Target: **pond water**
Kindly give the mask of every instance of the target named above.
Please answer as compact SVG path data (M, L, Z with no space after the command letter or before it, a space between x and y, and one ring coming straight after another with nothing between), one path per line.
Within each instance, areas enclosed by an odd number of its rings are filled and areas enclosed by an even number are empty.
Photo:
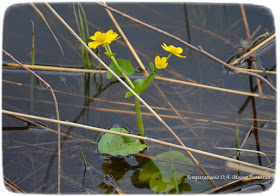
M214 146L234 148L236 143L236 123L238 118L239 128L239 139L241 143L252 125L253 131L243 148L264 152L272 163L275 163L276 143L276 101L274 93L265 84L261 85L264 97L255 97L155 79L154 81L183 118L183 122L159 92L153 83L141 96L177 134L187 147L193 148L233 158L235 151L218 149ZM115 157L100 155L97 149L97 143L102 134L84 129L62 125L61 130L66 136L62 137L61 154L61 193L116 193L120 190L129 194L150 194L157 193L149 181L138 180L144 169L153 164L161 171L161 166L151 160L163 152L177 151L189 156L183 151L150 142L147 142L148 148L139 154L127 157ZM202 46L207 52L225 61L242 51L236 47L247 37L239 4L197 4L113 3L109 5L131 16L175 35L196 46ZM49 83L55 91L59 105L60 119L106 129L113 127L125 127L134 134L138 133L137 121L134 111L134 98L123 98L126 90L115 78L108 80L104 74L90 74L36 70L36 73ZM3 177L26 193L57 193L57 135L47 130L33 126L21 120L3 114L2 122L3 130ZM83 68L81 49L77 41L43 4L35 4L44 15L59 40L64 52L63 56L49 30L29 4L17 4L7 9L4 20L3 41L3 49L10 53L22 63L31 64L32 20L35 28L35 63L41 65ZM183 47L186 59L171 57L167 69L157 71L163 77L245 92L259 93L256 80L248 76L231 74L218 63L192 50L170 38L139 25L114 13L116 19L139 56L147 68L156 55L167 55L161 47L162 43ZM23 70L3 66L2 97L2 109L56 119L55 108L51 93L35 78L31 86L31 74ZM253 39L266 32L275 33L273 17L270 11L264 7L244 5L251 34L256 33ZM233 176L245 176L249 174L227 168L224 161L193 153L211 177L216 176L215 183L220 186L233 181ZM82 3L87 18L89 31L92 36L97 30L106 31L110 29L117 30L103 7L93 3ZM182 184L183 193L200 193L214 188L207 180L193 180L190 176L205 176L195 164L186 165L180 172L184 176ZM146 134L149 137L177 144L176 140L146 108L142 106L143 120ZM276 71L275 45L272 40L269 47L255 54L258 68ZM72 3L50 4L74 30L78 32ZM138 65L122 40L111 43L111 48L121 58L129 60L137 71ZM269 166L266 157L255 153L242 152L240 160L263 166ZM277 75L260 73L275 85ZM56 131L57 124L35 121ZM109 65L110 61L101 50L101 58ZM81 149L89 165L85 170ZM144 77L140 71L130 78ZM7 57L3 56L3 63L13 62ZM241 186L233 191L243 190ZM259 187L250 192L260 191ZM95 61L95 69L100 66ZM221 176L230 176L227 180Z

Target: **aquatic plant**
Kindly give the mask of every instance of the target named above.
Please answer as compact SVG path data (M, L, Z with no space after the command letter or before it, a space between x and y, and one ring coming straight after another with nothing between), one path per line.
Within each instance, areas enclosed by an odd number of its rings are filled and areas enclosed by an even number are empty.
M76 10L74 3L73 4L73 10L77 26L79 33L80 38L85 42L88 42L89 38L89 34L87 18L84 10L81 4L78 4L77 9L78 7L78 16ZM84 46L82 45L81 44L82 55L84 67L84 69L89 68L94 68L94 58L91 64L90 60L90 56L88 52Z
M172 45L168 46L163 42L162 48L170 53L167 57L161 57L157 55L154 62L150 62L151 73L143 79L137 79L132 82L128 76L133 75L135 71L130 61L129 60L117 59L115 57L117 53L113 53L110 44L114 41L120 38L117 33L112 30L109 30L105 33L101 33L103 32L98 31L92 36L89 38L93 41L88 42L88 46L95 49L100 45L104 48L106 52L104 52L111 61L110 67L116 75L122 75L126 81L136 94L140 96L142 92L146 90L151 84L152 80L157 76L156 72L158 69L162 69L166 68L168 64L168 60L173 54L181 58L186 58L186 56L181 56L183 49L180 47L176 47ZM139 99L135 97L135 108L137 120L139 131L139 136L145 136L143 121L142 119ZM108 72L107 73L105 78L110 79L114 77L112 73ZM125 93L125 98L133 96L133 94L129 91ZM109 149L108 152L110 154L111 151Z

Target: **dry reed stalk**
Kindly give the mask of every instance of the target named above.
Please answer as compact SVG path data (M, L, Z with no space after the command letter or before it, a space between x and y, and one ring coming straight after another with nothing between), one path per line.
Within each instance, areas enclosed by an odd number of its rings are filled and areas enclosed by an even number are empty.
M39 65L35 65L23 64L27 67L31 69L42 70L56 71L67 72L87 73L101 74L105 74L108 72L105 70L97 70L87 69L71 68L63 67L49 66L43 65L45 66ZM20 68L21 66L17 65L19 64L11 63L5 63L4 66Z
M226 166L230 168L235 170L244 172L257 175L264 177L273 178L275 177L275 173L273 173L261 170L254 168L249 167L230 162L226 162Z
M56 71L67 72L87 73L91 73L106 74L107 72L107 70L99 70L83 69L66 67L62 67L43 65L37 65L23 64L27 67L31 69L44 70ZM250 72L260 73L271 74L275 74L278 72L274 71L264 70L253 69L241 68L236 68L238 69ZM3 66L12 67L21 68L18 64L14 63L3 63ZM177 73L171 72L175 74Z
M191 82L180 80L172 79L164 77L155 77L155 79L166 81L170 82L183 84L196 87L210 89L225 92L243 95L250 96L259 97L267 99L272 99L276 98L274 96L266 95L260 96L259 94L248 92L241 91L228 89L212 86ZM47 66L33 65L23 64L27 67L31 69L48 70L56 71L75 72L80 73L78 72L85 73L107 73L107 71L105 70L100 70L102 71L96 70L84 69L59 67L51 66ZM5 63L4 65L11 67L21 67L13 63ZM259 72L263 72L261 70L255 71ZM273 71L266 71L271 73ZM239 69L244 70L244 69L239 68Z
M250 34L249 25L248 24L246 15L245 10L243 4L240 4L241 12L242 14L243 20L245 27L246 33L248 38L250 39Z
M190 48L206 56L222 65L227 68L234 71L235 74L240 74L247 75L258 78L263 81L266 85L270 87L272 91L276 94L277 92L276 88L267 80L263 77L255 73L248 72L243 70L240 70L233 66L221 60L207 52L208 51L203 50L201 46L197 47L196 47L181 39L175 36L174 35L160 29L148 24L141 21L124 13L117 10L111 7L98 2L96 2L97 4L114 12L122 16L139 24L143 26L153 30L169 37L179 42L180 42Z
M3 49L2 48L2 52L11 59L22 67L26 70L32 74L43 83L47 86L46 87L50 89L52 95L54 100L56 113L57 114L57 118L59 121L59 113L57 101L56 97L52 88L48 83L33 71L31 70L27 67L21 63L10 54ZM61 175L60 177L61 167L61 159L60 138L60 125L58 122L57 126L58 128L57 132L58 130L58 194L60 194L60 183Z
M251 37L248 23L245 11L243 4L240 4L241 11L243 19L244 24L245 26L247 37L250 41L251 39ZM264 95L263 94L262 92L261 83L260 81L257 77L256 79L257 83L260 96ZM254 69L257 69L257 64L256 66L255 60L253 63Z
M26 114L15 112L5 110L1 110L3 114L20 116L22 117L34 119L54 123L58 123L62 125L71 126L90 130L104 133L108 133L121 136L128 137L151 142L175 148L193 152L199 154L231 162L240 164L270 172L275 173L275 170L273 169L261 166L246 162L241 161L227 157L220 155L199 150L192 148L182 146L170 143L155 139L141 136L123 133L112 131L109 130L96 127L93 127L76 123L71 122L52 119Z
M197 83L190 82L179 80L173 79L162 77L155 77L155 79L160 80L171 82L182 84L193 86L199 87L202 88L210 89L220 91L232 93L237 94L249 96L265 98L270 99L275 99L275 97L273 96L267 95L263 95L262 97L258 94L249 92L245 92L241 91L228 89L217 87L205 85Z
M49 30L57 43L60 49L63 56L64 56L64 53L59 41L49 25L47 21L41 11L36 7L34 3L30 3L30 4L33 8L36 13L43 21L46 25Z
M10 182L8 180L4 179L4 182L5 186L9 187L13 192L18 193L23 193L25 192L21 190L21 189L14 185Z
M112 131L105 129L94 127L89 126L71 122L52 119L37 116L14 112L1 109L3 114L20 116L22 117L34 119L53 123L57 123L63 125L77 127L82 129L86 129L90 130L104 133L108 133L120 136L128 137L151 142L171 147L184 150L193 152L199 154L215 158L240 164L270 172L275 173L275 170L273 169L261 166L246 162L241 161L227 157L220 155L199 150L170 143L155 139L136 135L117 132Z
M147 73L145 67L137 54L129 41L116 20L110 11L111 10L105 9L111 19L118 31L128 48L132 54L132 55L138 64L141 69L145 72L146 75ZM103 4L107 5L106 2L103 2Z
M48 3L45 3L45 4L50 10L60 21L70 32L86 49L93 57L111 73L115 77L132 93L135 97L149 109L149 111L153 113L160 122L171 134L182 146L185 146L178 136L175 133L161 118L162 117L158 116L156 112L136 93L119 77L96 55L87 45L87 44L83 42L83 41L73 30L61 17ZM199 163L195 158L190 152L187 152L189 155L201 170L206 176L210 176L208 174ZM208 179L213 186L216 187L216 185L212 179L210 178L208 178Z
M237 69L244 70L250 72L260 73L271 74L275 74L278 72L274 71L265 70L251 69L243 68L239 68Z
M236 64L242 60L246 58L252 54L257 51L265 45L271 41L276 38L276 33L273 33L273 34L263 41L261 42L249 51L248 52L244 54L240 57L231 63L231 65L235 65Z
M10 81L6 80L2 80L2 82L4 82L15 85L22 86L24 85L22 83Z

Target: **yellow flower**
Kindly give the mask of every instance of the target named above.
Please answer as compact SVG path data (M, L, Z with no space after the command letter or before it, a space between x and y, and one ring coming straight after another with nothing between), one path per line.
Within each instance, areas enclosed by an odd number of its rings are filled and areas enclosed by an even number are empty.
M117 33L115 32L112 31L114 30L110 30L105 33L101 33L100 31L95 32L95 34L89 38L92 40L93 40L93 42L89 42L88 45L90 48L94 48L94 49L98 46L104 44L109 44L113 41L117 40L119 38Z
M167 46L164 42L163 45L161 45L163 49L181 58L186 58L186 56L182 56L180 55L183 51L184 50L180 47L174 47L173 45Z
M162 69L166 68L168 64L167 59L168 58L164 57L160 58L160 56L156 56L155 59L155 65L157 69Z

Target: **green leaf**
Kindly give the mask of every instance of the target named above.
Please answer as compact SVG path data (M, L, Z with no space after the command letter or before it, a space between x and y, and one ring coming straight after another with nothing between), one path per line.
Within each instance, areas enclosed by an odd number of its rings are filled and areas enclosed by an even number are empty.
M121 70L127 75L133 75L135 71L129 60L118 59L116 60ZM113 62L110 62L112 63L108 66L114 71L114 73L117 75L121 74L121 71L117 68ZM108 79L110 79L114 77L110 72L107 72L106 77Z
M153 62L150 62L151 73L152 71L153 73L155 69L154 66Z
M105 133L101 138L98 143L98 149L99 153L104 154L109 154L115 156L119 156L117 155L124 156L128 156L128 155L137 153L145 149L147 144L143 144L137 139L121 136L116 135L107 133ZM110 131L114 131L124 133L129 133L126 129L122 128L111 128Z
M155 162L156 166L158 167L160 171L164 171L166 172L162 174L164 180L168 180L169 179L175 175L177 179L178 180L186 174L178 171L184 171L191 170L193 169L189 166L184 165L182 164L178 164L177 161L188 164L192 163L192 160L184 155L183 153L175 151L169 151L160 154L156 156L157 159L161 159L171 161L169 162L158 162L160 161ZM172 160L174 165L175 170L173 173L172 169Z
M131 66L131 62L128 60L117 59L117 61L120 67L124 72L126 75L133 75L135 71L132 65Z
M179 194L182 194L184 192L188 192L192 191L192 188L190 184L186 183L181 183L179 186ZM176 191L176 189L173 189L168 192L170 194L177 194Z
M111 64L110 63L109 67L116 75L119 75L121 73L112 61ZM106 76L107 79L110 79L114 77L114 76L111 72L107 71Z
M157 167L152 160L148 160L150 161L146 162L142 168L142 169L139 174L140 174L139 176L139 180L143 182L149 182L151 178L154 174L155 173L160 172L160 171Z
M132 143L136 142L137 139L133 138L129 138L129 137L122 136L123 141L126 143Z
M183 153L175 151L167 151L169 152L165 152L160 154L155 157L159 159L164 159L172 161L173 160L174 162L178 161L186 163L192 163L192 160L184 155Z
M158 155L156 157L159 161L148 160L144 165L139 173L139 178L138 176L139 181L144 183L148 183L151 189L158 193L161 192L165 193L174 189L176 185L180 188L180 184L184 182L184 178L188 173L188 171L193 169L190 167L181 163L192 163L192 160L184 155L185 154L175 151L168 151L170 152L165 152ZM175 171L173 171L172 166L172 160L174 161L173 163L174 167L173 167ZM176 161L180 161L181 164L176 163ZM180 172L184 170L186 172Z
M135 87L133 90L139 95L148 88L151 84L151 83L154 78L154 77L158 76L158 75L152 72L150 75L143 79L136 79L133 83ZM133 95L130 91L126 92L125 97L126 98L131 97L129 96L133 96Z
M153 174L149 182L149 185L152 190L158 193L161 192L165 192L168 187L168 183L163 181L162 178L162 176L160 172L157 172Z

